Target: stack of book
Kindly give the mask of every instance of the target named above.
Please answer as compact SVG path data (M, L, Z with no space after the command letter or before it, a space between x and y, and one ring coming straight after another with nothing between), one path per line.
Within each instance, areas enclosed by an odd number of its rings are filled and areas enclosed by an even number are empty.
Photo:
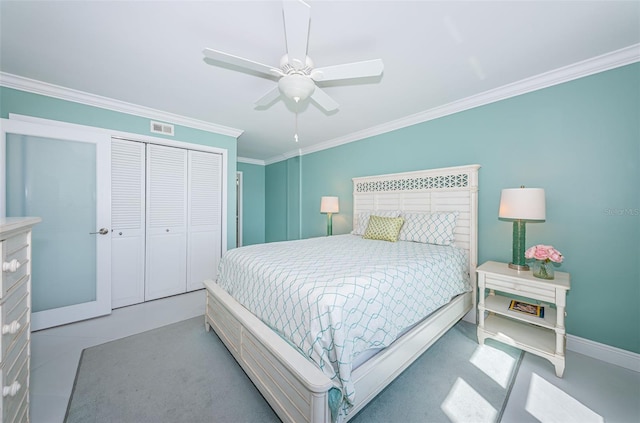
M544 318L544 307L536 304L532 304L521 301L516 300L512 300L509 306L509 310L515 311L542 318Z

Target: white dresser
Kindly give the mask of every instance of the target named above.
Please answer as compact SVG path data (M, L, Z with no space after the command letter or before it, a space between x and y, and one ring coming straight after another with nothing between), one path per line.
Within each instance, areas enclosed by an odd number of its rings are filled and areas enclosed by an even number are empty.
M30 279L31 267L31 228L42 219L33 217L22 218L0 218L0 251L2 258L2 275L0 297L0 366L2 395L0 399L0 423L29 422L29 382L31 283Z

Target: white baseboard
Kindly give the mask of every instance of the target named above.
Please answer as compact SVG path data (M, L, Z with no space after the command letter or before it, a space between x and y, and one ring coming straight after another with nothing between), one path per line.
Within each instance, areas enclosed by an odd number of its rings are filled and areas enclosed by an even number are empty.
M567 349L574 352L634 371L640 373L640 354L618 348L579 337L572 335L567 335Z

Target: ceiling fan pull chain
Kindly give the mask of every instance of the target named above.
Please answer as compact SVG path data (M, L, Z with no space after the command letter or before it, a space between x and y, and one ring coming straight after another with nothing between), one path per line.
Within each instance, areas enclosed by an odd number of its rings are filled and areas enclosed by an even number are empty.
M295 120L295 130L294 139L296 143L299 141L298 134L298 105L296 102Z

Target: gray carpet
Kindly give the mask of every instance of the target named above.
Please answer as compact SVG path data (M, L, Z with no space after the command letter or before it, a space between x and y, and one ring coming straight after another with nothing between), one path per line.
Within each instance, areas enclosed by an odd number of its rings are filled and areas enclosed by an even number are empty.
M198 317L83 350L65 420L68 423L111 422L126 423L197 422L279 422L278 418L212 330L205 333L203 317ZM499 421L521 358L519 350L497 343L479 349L475 336L475 326L465 322L459 322L351 421L360 423L397 421L410 422L464 422ZM504 370L504 363L511 363L509 370ZM496 373L501 376L490 378L487 374ZM471 361L484 364L474 365Z

